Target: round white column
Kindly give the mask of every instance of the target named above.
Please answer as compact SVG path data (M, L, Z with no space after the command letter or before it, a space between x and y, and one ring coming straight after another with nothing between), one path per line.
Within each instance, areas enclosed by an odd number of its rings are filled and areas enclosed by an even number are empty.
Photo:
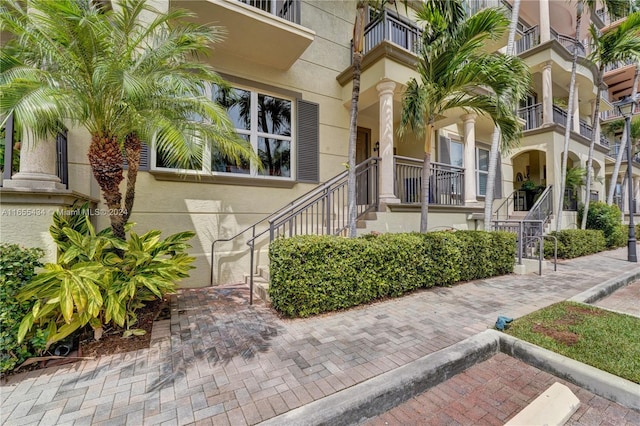
M475 163L475 149L476 145L475 136L475 122L477 115L472 113L461 116L464 124L464 139L465 143L464 148L464 165L465 169L464 180L464 185L465 203L474 203L477 201Z
M544 125L553 124L553 103L552 80L552 62L550 61L544 64L542 70L542 124Z
M56 171L56 160L57 156L56 143L53 138L42 139L36 138L30 131L24 131L20 151L20 163L19 172L12 176L11 180L5 180L2 185L7 188L51 189L65 189L65 185L61 184Z
M396 83L389 81L382 81L376 85L379 98L379 155L381 158L380 171L380 202L383 204L396 204L400 202L394 192L394 182L395 176L393 152L394 129L393 116L393 97Z
M549 0L539 0L539 16L540 40L540 44L545 43L551 39L551 33L549 7Z

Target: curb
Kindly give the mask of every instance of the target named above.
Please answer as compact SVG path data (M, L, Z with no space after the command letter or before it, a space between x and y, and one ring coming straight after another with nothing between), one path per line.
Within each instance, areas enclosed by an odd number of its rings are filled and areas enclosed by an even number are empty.
M499 351L499 340L496 335L487 330L444 349L418 359L410 363L323 398L262 422L260 425L336 425L357 424L367 419L383 413L480 362L484 361Z
M508 335L492 330L487 331L496 333L500 343L500 351L539 369L575 384L595 394L629 408L640 410L640 385L596 368Z
M502 352L546 372L586 389L595 394L632 409L640 410L640 385L495 330L488 329L453 345L343 390L272 418L259 424L265 426L296 425L338 425L357 424L383 413L480 362L487 360L497 353ZM618 289L640 278L640 267L593 287L567 300L582 303L592 303L609 295Z
M618 289L640 279L640 268L638 268L606 281L572 297L568 301L591 304L611 294Z

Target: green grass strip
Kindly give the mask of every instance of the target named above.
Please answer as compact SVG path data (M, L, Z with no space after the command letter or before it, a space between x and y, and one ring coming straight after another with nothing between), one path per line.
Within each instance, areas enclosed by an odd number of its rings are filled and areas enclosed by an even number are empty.
M514 321L506 332L510 335L629 380L640 384L640 318L608 311L587 305L571 302L561 302L539 310Z

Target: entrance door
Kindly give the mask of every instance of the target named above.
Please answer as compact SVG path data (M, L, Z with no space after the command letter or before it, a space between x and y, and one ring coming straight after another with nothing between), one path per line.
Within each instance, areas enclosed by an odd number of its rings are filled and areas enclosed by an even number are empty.
M359 164L370 157L371 144L370 143L371 133L370 129L358 127L357 131L356 150L356 164ZM359 174L356 178L356 188L357 194L356 199L358 205L364 205L368 204L370 197L370 190L369 177L365 174Z

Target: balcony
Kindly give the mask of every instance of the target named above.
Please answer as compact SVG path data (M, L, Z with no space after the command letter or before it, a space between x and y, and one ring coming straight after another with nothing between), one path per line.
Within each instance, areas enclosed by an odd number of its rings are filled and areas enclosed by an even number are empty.
M518 54L520 54L537 46L540 44L540 31L537 25L526 30L521 34L521 38L516 43L516 50ZM551 31L551 38L557 41L570 53L572 53L576 45L578 46L578 57L586 57L586 50L582 42L576 42L576 39L559 33L552 28Z
M224 56L229 55L258 64L282 70L288 70L315 39L315 32L300 25L301 9L302 2L298 0L194 0L186 2L173 2L179 7L185 7L194 13L198 23L207 25L214 21L223 24L228 33L223 42L216 45L216 55Z
M619 153L620 149L620 143L617 143L612 146L611 147L608 156L614 159L616 159ZM632 155L633 163L640 164L640 153L637 153ZM626 162L628 157L626 148L622 153L622 162Z
M627 66L635 64L636 61L632 59L627 59L629 60L622 61L618 61L614 63L606 65L604 69L605 74L606 73Z
M364 36L365 36L363 55L365 55L374 48L384 41L389 41L400 47L409 51L414 54L418 54L422 31L420 28L409 20L399 16L386 9L384 9L382 18L371 22L365 28Z
M429 205L455 205L460 206L464 205L464 169L450 165L432 162L431 167L429 194ZM402 204L421 204L421 173L423 165L423 161L418 159L406 157L394 156L395 170L395 195L400 199Z
M525 122L524 131L536 129L542 127L543 119L542 104L538 103L518 110L518 116ZM567 120L567 111L558 106L554 105L553 108L553 122L562 126L566 126ZM586 121L581 119L580 122L580 134L585 137L591 139L593 132L593 128ZM605 137L601 135L599 140L599 144L606 147L610 146L609 140Z

